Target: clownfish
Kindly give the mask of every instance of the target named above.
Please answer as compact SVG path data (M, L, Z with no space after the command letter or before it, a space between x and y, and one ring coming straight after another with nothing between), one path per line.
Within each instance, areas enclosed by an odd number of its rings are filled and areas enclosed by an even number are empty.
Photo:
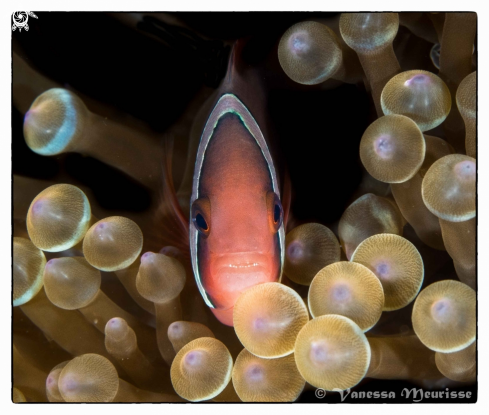
M279 179L270 150L264 97L260 78L252 68L244 64L241 58L244 42L238 41L234 46L230 56L226 74L221 85L205 106L208 115L203 117L201 131L195 158L191 188L189 216L187 223L191 263L197 286L205 302L219 321L229 326L233 326L233 307L240 294L247 289L260 283L280 281L283 269L285 242L285 224L288 212L288 186L284 191L287 195L287 203L282 207ZM173 206L182 203L173 196ZM181 210L178 219L184 223Z
M242 45L238 42L233 49L225 78L214 99L214 104L201 135L195 163L190 204L190 216L189 239L192 265L197 285L205 302L220 321L227 325L233 326L233 307L240 294L245 290L260 283L280 281L284 262L285 235L284 212L281 201L278 177L268 144L268 138L261 127L258 116L265 118L264 99L260 94L260 84L244 67L238 68Z

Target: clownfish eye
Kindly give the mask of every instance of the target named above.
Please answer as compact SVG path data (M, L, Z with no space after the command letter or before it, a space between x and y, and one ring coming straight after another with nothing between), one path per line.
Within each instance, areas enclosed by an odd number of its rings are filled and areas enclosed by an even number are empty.
M200 234L207 238L210 231L211 225L210 220L211 216L210 205L210 201L206 198L201 198L195 200L192 205L191 210L192 214L191 215L193 224Z
M267 197L267 203L269 215L269 220L271 229L273 232L277 232L281 225L283 220L283 211L281 203L279 198L277 194L273 192L268 192Z
M208 230L208 226L207 223L204 218L199 212L194 219L193 217L193 220L197 228L203 230L203 231L207 231Z
M274 209L274 223L278 223L280 221L282 213L282 209L280 205L280 204L276 203Z

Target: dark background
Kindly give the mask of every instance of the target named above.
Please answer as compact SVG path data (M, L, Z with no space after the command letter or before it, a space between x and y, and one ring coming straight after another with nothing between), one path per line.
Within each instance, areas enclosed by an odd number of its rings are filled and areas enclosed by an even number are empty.
M289 26L304 19L334 17L337 13L187 13L175 14L201 41L188 40L188 35L173 35L164 40L147 33L155 28L151 21L125 24L115 15L100 13L37 13L38 19L29 18L29 32L13 32L13 50L38 72L93 99L143 121L156 133L164 133L177 119L202 86L216 87L225 67L228 46L237 38L250 37L246 58L252 64L279 69L276 50L280 37ZM277 132L279 148L289 170L293 188L292 212L298 222L319 222L334 228L345 209L354 199L363 175L358 150L362 134L376 116L370 96L362 83L357 85L343 84L329 89L318 87L302 87L292 84L281 71L277 70L269 87L269 116ZM32 152L24 142L22 128L24 115L12 107L12 152L13 174L59 182L67 179L91 188L99 205L109 210L144 212L155 196L123 173L90 157L72 154L45 158ZM395 43L395 49L403 70L422 69L438 72L429 59L431 44L409 33L406 28L400 27ZM396 391L396 402L407 402L401 395L402 388L422 387L408 382L364 379L354 391ZM298 402L340 402L339 394L333 392L320 400L315 397L314 390L305 390ZM466 401L476 401L476 385L449 384L450 390L471 390L473 397ZM374 399L352 400L350 395L346 402L380 402ZM446 385L427 385L423 388L438 390Z

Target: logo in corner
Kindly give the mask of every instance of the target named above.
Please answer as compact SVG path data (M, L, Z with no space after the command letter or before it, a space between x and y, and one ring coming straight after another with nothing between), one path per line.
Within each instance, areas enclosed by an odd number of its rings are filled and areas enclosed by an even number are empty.
M32 18L38 19L38 18L33 12L27 11L15 11L12 16L13 22L12 31L14 31L18 28L20 33L22 29L25 29L25 31L29 31L29 27L27 23L28 21L29 16L34 17Z

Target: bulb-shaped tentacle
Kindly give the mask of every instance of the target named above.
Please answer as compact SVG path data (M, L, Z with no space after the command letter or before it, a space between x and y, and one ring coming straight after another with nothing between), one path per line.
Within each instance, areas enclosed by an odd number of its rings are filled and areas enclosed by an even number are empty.
M465 348L475 341L476 335L476 293L472 288L458 281L450 280L443 280L432 284L421 291L414 304L412 316L413 329L423 344L432 350L444 353L456 352Z
M114 317L108 321L105 327L105 346L109 353L116 358L121 359L129 358L131 355L140 353L138 347L136 334L132 328L128 326L127 322L123 319L119 317Z
M293 354L285 357L274 359L264 359L251 354L248 350L243 349L237 358L233 369L232 378L232 382L239 397L245 402L293 402L298 398L304 387L305 383L297 368Z
M79 310L89 322L95 326L100 332L104 333L107 322L114 317L122 317L133 328L141 342L141 346L152 362L158 361L158 351L153 330L142 323L135 317L118 306L100 290L101 275L99 270L91 266L85 258L81 257L52 258L45 267L44 277L46 293L51 302L57 306L66 310Z
M80 189L75 186L66 184L60 184L51 186L44 190L35 197L30 206L27 216L27 228L31 240L37 247L45 251L54 252L58 252L71 248L80 242L84 237L89 227L91 218L91 211L90 204L86 196Z
M29 240L24 238L14 237L13 240L13 307L22 305L28 302L37 295L43 286L43 274L46 263L46 259L44 253Z
M404 307L413 301L421 288L424 277L424 269L422 257L414 245L406 239L400 236L392 234L378 234L365 239L357 248L352 256L351 261L361 264L370 269L381 282L385 299L383 306L383 311L390 311L399 309Z
M424 243L433 248L441 250L445 249L442 238L440 225L438 218L428 209L424 203L421 192L423 179L427 171L434 162L440 158L453 153L451 146L444 140L435 136L424 135L426 146L425 159L419 171L409 180L403 183L395 183L391 184L392 193L397 204L403 216L414 229L417 235Z
M379 117L383 115L380 99L382 90L387 82L396 74L401 70L393 49L392 43L397 33L399 25L399 17L397 13L342 13L340 20L340 28L341 34L345 42L357 53L372 91L373 100Z
M392 114L396 114L403 115L412 119L423 132L434 128L442 123L449 114L451 106L451 97L450 92L446 84L436 75L430 72L422 70L409 70L401 73L393 77L385 86L382 92L381 101L383 113L387 115Z
M278 58L282 68L289 78L298 83L308 85L315 85L323 82L337 74L341 76L341 67L343 66L342 55L342 51L335 33L327 26L314 21L306 21L297 23L289 28L283 35L280 41L278 49Z
M59 375L58 382L58 389L63 399L67 402L111 402L115 397L118 391L119 381L117 370L111 362L102 356L95 354L85 354L75 358L66 364Z
M425 141L423 135L415 122L406 116L393 114L381 117L372 123L363 134L360 144L360 156L362 163L368 172L377 180L388 183L401 183L410 179L418 172L422 165L425 157Z
M388 199L368 193L355 200L345 211L342 216L339 223L338 230L341 245L349 260L357 247L363 240L373 235L381 233L390 233L402 235L403 228L404 224L402 216L398 208Z
M457 154L453 154L441 158L431 165L424 177L422 184L422 194L423 200L426 206L435 216L446 221L461 222L469 220L475 217L476 213L476 178L477 168L475 159L468 156Z
M68 90L60 88L53 88L39 95L32 104L24 119L24 135L27 145L35 152L42 155L55 155L67 152L76 152L91 156L124 172L143 184L153 189L157 189L160 182L159 170L162 153L157 141L139 132L134 131L113 121L90 112L81 99Z
M442 377L435 364L435 352L429 349L414 335L408 336L380 337L368 337L371 351L371 358L369 367L366 377L381 379L396 379L413 380L438 379Z
M299 372L306 381L315 387L330 391L338 389L343 390L351 388L357 384L365 377L370 361L370 346L362 330L351 320L345 317L337 315L324 315L309 321L302 329L297 336L294 355Z
M235 303L233 314L233 321L236 334L244 347L256 356L267 358L274 358L281 357L291 354L294 350L296 336L309 319L308 311L301 297L292 289L282 284L274 282L259 284L243 292Z
M206 326L202 324L194 322L186 321L174 321L168 328L168 337L172 344L174 349L175 353L178 353L180 349L190 342L196 339L203 337L209 337L213 338L215 337L212 331Z
M476 379L476 341L468 347L457 352L447 353L436 352L435 358L437 367L443 375L452 380L460 382L474 382Z
M136 280L136 285L139 292L146 299L154 302L156 314L156 329L159 351L166 362L170 365L175 356L175 352L168 336L168 330L170 325L174 322L182 319L182 309L180 299L180 294L184 287L186 279L186 274L183 265L177 260L165 255L148 252L141 256L141 265Z
M173 386L178 395L185 399L193 402L211 399L220 394L230 382L233 365L233 360L228 350L224 344L217 339L204 337L194 340L183 347L176 355L171 367L171 378Z
M447 84L453 98L456 96L457 89L464 78L472 72L472 59L474 43L477 29L477 13L446 13L441 42L440 57L440 76ZM454 105L446 121L443 125L447 140L458 152L464 152L464 135L463 122L456 105Z
M138 258L143 246L143 235L141 230L135 222L125 217L117 216L112 216L101 220L96 223L87 231L83 244L83 252L88 262L94 267L104 271L114 271L119 279L126 289L131 297L144 309L152 314L155 314L154 307L152 303L141 296L136 287L136 278L139 267Z
M476 89L477 77L477 72L472 72L463 79L458 87L456 94L456 100L458 109L465 123L465 151L468 156L476 158L476 119L477 115L476 111L477 107L477 93Z
M114 216L113 217L105 218L97 222L89 229L83 242L83 252L88 262L94 267L107 272L120 270L126 268L136 260L141 251L143 243L143 235L138 225L134 222L124 217Z
M18 351L14 345L13 348L13 362L12 366L13 370L12 374L13 378L13 382L24 394L30 402L47 402L47 399L45 391L45 381L47 374L29 363Z
M69 360L59 364L52 368L46 380L46 394L49 402L65 402L59 390L58 383L59 377L63 368L70 362Z
M90 304L100 289L101 281L101 275L100 271L90 266L84 257L66 257L51 259L48 263L44 270L45 288L46 294L52 303L63 309L70 310L76 310Z
M452 222L441 219L439 220L441 228L444 243L447 251L454 261L455 269L460 280L474 289L476 284L476 217L470 220L462 222Z
M162 368L155 369L155 368L141 351L138 346L136 334L123 318L116 317L109 320L105 327L105 346L108 352L114 357L136 385L147 390L161 390L170 386L169 379L169 372L166 373ZM166 385L165 380L168 380Z
M338 240L332 231L328 228L318 223L306 223L295 228L286 235L286 241L284 271L288 278L299 284L305 285L309 285L317 272L326 266L339 261L341 254L341 249Z
M325 315L339 315L347 317L353 321L365 332L374 326L380 318L384 304L384 294L381 283L374 273L365 266L357 263L342 261L328 266L319 271L311 283L308 296L308 306L313 318Z

